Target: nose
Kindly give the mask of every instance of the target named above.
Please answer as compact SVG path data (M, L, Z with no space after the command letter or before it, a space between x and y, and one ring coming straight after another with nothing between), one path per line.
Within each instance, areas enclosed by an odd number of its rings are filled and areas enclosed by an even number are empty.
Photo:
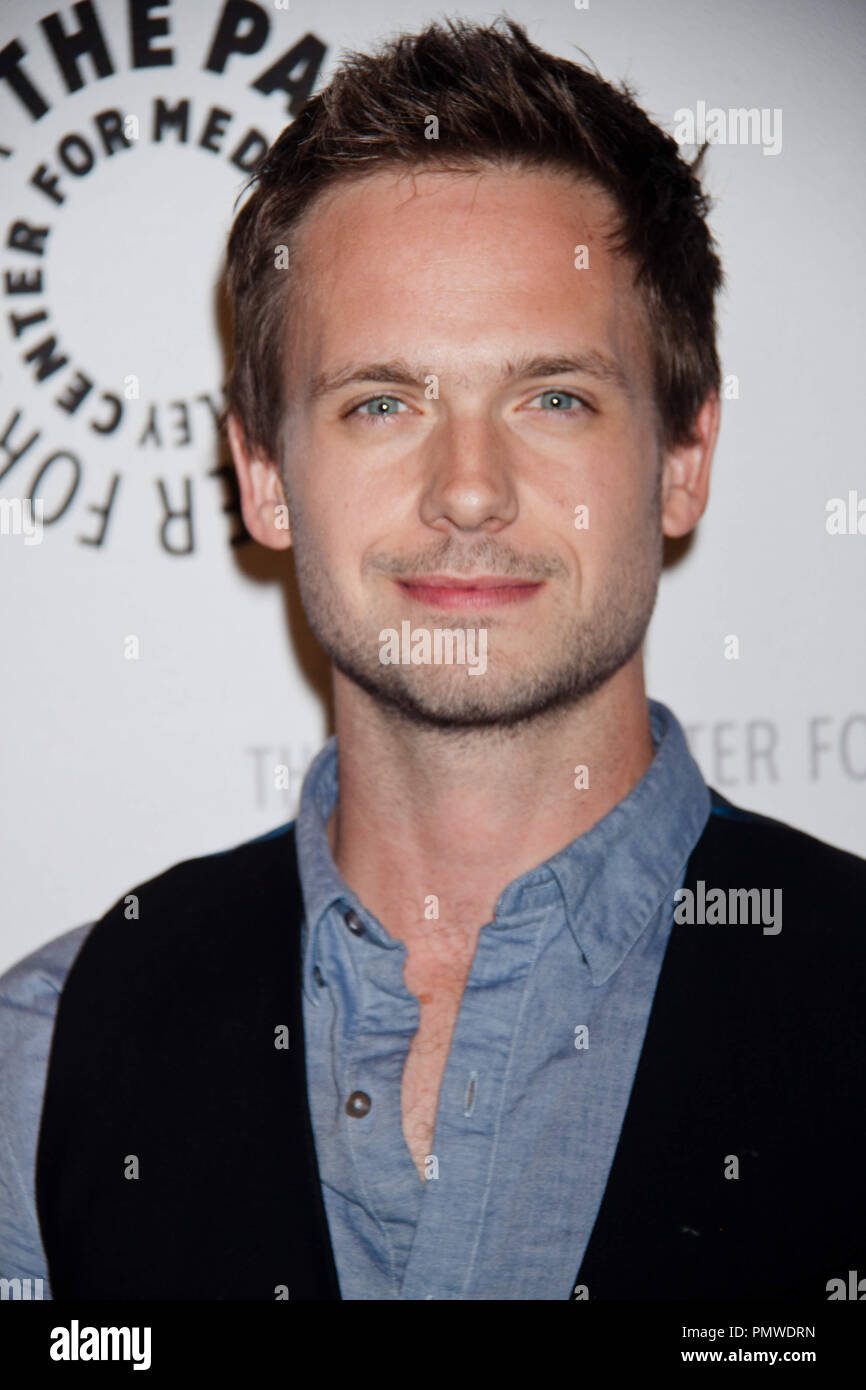
M513 464L506 444L492 420L465 416L444 422L429 443L426 462L427 474L420 504L421 519L429 526L442 531L451 530L497 532L512 523L518 515L518 503Z

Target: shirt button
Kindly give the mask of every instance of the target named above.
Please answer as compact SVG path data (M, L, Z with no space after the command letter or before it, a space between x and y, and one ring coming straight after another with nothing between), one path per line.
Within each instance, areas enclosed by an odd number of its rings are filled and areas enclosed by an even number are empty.
M326 982L323 977L320 969L318 965L314 965L312 973L317 985L320 987L326 987Z
M348 1098L345 1108L348 1115L359 1118L365 1116L371 1109L371 1099L368 1094L362 1091L355 1091Z
M344 920L346 925L355 935L360 936L364 934L365 929L364 925L359 916L354 909L349 909L344 915Z

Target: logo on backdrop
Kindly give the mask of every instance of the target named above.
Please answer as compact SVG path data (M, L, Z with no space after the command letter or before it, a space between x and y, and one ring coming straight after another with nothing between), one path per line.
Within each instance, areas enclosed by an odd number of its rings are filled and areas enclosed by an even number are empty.
M238 544L245 540L233 475L218 429L225 367L218 323L216 285L236 199L279 131L298 114L313 91L328 49L313 32L292 32L292 14L248 0L228 0L219 7L136 0L126 5L82 0L75 6L32 12L32 21L0 49L0 108L4 117L0 169L4 208L2 286L5 302L4 369L0 382L0 494L40 508L45 529L68 527L76 543L104 549L143 526L167 556L194 554L209 524Z

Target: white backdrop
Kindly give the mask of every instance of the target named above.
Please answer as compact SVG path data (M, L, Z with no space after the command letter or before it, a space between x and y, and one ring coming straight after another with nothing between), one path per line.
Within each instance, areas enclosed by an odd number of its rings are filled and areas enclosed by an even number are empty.
M325 663L305 629L287 559L231 540L238 533L213 420L225 371L213 293L234 199L247 177L238 165L289 121L287 93L263 75L308 34L325 49L314 90L325 84L340 54L448 12L490 21L497 8L462 0L457 11L403 1L291 0L290 6L195 0L137 6L152 27L134 53L126 2L97 0L86 10L22 0L0 12L0 179L3 237L0 403L0 501L43 497L46 523L40 544L28 544L10 507L0 545L3 591L3 925L0 970L50 937L101 914L122 892L180 859L233 845L292 817L303 772L329 730ZM647 649L649 690L678 713L708 781L733 799L866 855L866 646L863 617L866 533L828 534L829 499L866 500L862 436L865 7L840 0L821 6L801 0L593 0L581 10L568 0L513 0L508 9L542 46L568 57L582 46L608 78L630 80L647 110L672 132L682 109L744 107L781 113L781 150L768 155L760 144L716 144L705 166L728 284L721 306L721 351L728 387L710 507L689 549L666 571ZM89 15L102 72L88 56L60 63L43 20L54 12L68 35ZM109 154L99 126L110 135L111 111L138 117L138 138ZM235 40L207 66L219 27L237 20ZM276 763L291 767L290 791L273 788ZM176 120L153 138L159 99ZM727 636L739 638L740 659L725 659ZM139 640L139 660L125 659L129 636Z

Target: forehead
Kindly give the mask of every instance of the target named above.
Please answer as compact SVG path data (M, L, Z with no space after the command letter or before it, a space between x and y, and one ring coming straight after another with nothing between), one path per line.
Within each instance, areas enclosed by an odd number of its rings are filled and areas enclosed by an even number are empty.
M596 185L555 170L483 168L466 172L385 170L337 185L320 196L305 215L295 237L294 275L301 282L292 337L303 358L318 365L359 352L369 359L410 354L454 373L492 370L519 339L521 351L594 347L617 356L628 373L637 379L648 370L643 313L630 262L611 251L606 239L617 221L612 199Z

